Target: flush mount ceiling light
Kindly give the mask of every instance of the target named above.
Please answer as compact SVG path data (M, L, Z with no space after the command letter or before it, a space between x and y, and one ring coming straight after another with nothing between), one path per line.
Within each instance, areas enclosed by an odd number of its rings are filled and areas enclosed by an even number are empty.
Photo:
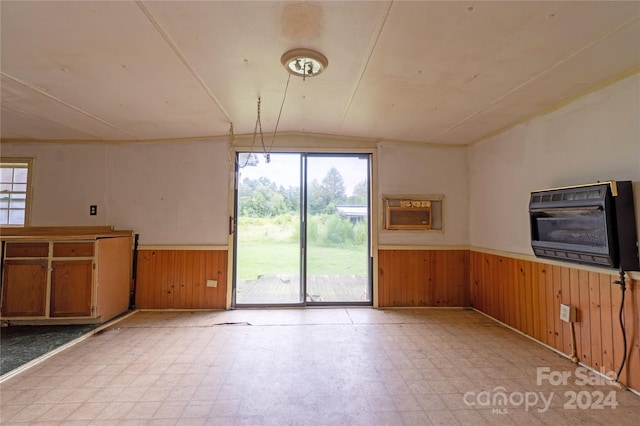
M293 75L305 78L315 76L321 73L328 65L328 60L324 55L314 50L303 48L298 48L286 52L282 55L281 62L288 72Z

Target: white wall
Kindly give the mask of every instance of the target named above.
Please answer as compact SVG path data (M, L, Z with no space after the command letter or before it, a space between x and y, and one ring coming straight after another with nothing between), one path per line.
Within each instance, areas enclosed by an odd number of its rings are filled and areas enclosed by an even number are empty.
M468 214L469 210L467 150L462 147L450 147L422 146L384 142L378 145L378 199L384 195L405 194L444 194L443 209L443 232L435 231L382 231L378 239L380 245L469 245Z
M139 143L116 145L110 150L109 173L109 194L107 202L111 222L139 231L141 244L199 244L228 245L228 230L230 173L229 153L226 142L203 142Z
M382 142L377 145L377 196L397 194L444 194L444 232L381 232L378 238L379 245L468 245L530 255L528 212L529 191L539 189L614 179L634 181L637 207L640 203L640 77L636 75L577 100L547 115L542 116L467 148L427 146ZM140 244L226 245L228 241L228 203L231 187L228 147L226 141L177 141L173 142L152 142L71 144L57 143L2 143L2 156L35 158L31 226L111 225L118 229L131 229L140 234ZM89 207L98 204L98 216L89 216ZM334 139L315 146L339 142Z
M210 141L105 144L99 143L82 144L46 143L2 143L2 157L34 157L32 191L31 226L83 226L108 225L118 229L131 229L140 234L140 244L227 245L228 239L229 154L226 142ZM98 216L89 216L89 205L98 205Z
M224 245L228 244L228 203L231 186L228 146L224 141L177 141L173 142L91 143L2 143L2 156L34 157L33 192L30 226L70 226L109 225L119 229L131 229L140 234L140 243L144 245ZM378 200L382 194L444 194L444 232L388 232L380 235L379 244L424 245L466 245L469 241L468 219L467 154L464 148L427 147L386 142L378 144ZM88 207L93 204L98 205L98 216L90 216ZM336 144L336 140L324 142Z
M469 147L470 217L470 241L472 246L526 254L531 254L528 215L529 192L534 190L609 180L630 180L634 182L637 221L640 225L640 77L636 75L581 98L549 114L537 118Z

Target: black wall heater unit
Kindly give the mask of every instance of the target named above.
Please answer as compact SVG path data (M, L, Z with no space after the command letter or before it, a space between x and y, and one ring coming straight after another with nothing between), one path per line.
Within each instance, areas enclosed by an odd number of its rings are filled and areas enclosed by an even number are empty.
M538 257L630 271L640 271L640 263L632 181L609 181L585 185L536 191L531 193L529 207L532 249Z

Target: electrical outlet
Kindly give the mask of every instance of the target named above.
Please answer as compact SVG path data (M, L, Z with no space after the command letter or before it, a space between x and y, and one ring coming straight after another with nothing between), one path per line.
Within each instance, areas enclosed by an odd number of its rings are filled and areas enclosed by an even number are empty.
M207 280L206 285L208 287L213 287L213 288L217 287L217 280Z
M575 306L574 306L562 304L560 306L560 319L565 322L571 323L575 323L576 321L577 314L577 310Z
M93 215L97 215L97 205L91 205L90 208L90 215L95 216Z

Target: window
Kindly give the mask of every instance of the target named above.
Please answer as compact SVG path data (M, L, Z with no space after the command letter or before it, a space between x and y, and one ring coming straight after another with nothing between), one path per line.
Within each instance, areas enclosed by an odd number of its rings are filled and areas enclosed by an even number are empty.
M28 207L30 188L30 177L32 166L32 159L2 158L0 161L0 225L17 226L25 226L28 221Z

